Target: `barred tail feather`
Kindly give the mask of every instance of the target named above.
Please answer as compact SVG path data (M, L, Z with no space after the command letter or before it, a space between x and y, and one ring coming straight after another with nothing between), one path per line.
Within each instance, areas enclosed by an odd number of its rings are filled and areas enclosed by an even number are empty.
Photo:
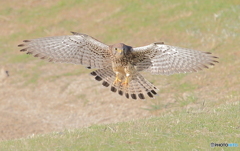
M145 79L140 73L136 73L132 78L130 82L129 81L129 86L127 88L126 93L129 93L129 97L130 95L132 99L136 99L137 98L141 99L145 99L145 96L147 96L151 98L155 98L153 97L158 94L155 92L158 90L155 86Z
M147 98L144 96L147 96L151 98L154 98L154 95L156 95L157 88L152 84L148 81L139 73L134 74L128 84L128 86L123 86L119 83L117 84L113 84L116 76L117 75L113 72L111 67L107 67L105 68L96 70L92 72L91 71L91 75L95 77L95 80L100 81L101 81L103 86L108 87L110 86L110 90L113 92L117 93L122 96L125 96L126 98L139 99L143 99ZM125 77L121 77L122 82L124 78Z
M112 85L113 81L114 81L115 77L116 76L114 72L113 72L111 67L104 67L106 68L99 69L92 72L90 74L95 77L95 80L100 81L102 81L103 79L102 85L106 87L109 87L107 86Z

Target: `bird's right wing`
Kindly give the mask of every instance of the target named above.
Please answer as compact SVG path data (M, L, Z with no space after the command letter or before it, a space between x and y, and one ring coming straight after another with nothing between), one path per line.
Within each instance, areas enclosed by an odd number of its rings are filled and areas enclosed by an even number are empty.
M66 36L59 36L42 38L29 40L23 40L24 44L17 45L20 47L25 47L19 51L25 51L27 54L31 54L35 57L38 57L42 59L47 59L51 62L58 62L67 63L80 64L84 65L89 68L103 68L111 63L109 50L109 46L104 44L93 38L87 35L73 32L74 35Z
M218 57L216 57L211 55L211 53L207 52L196 51L196 50L182 48L173 46L165 45L162 43L154 43L149 45L141 47L133 48L132 52L135 57L134 56L135 59L134 64L135 64L138 71L147 70L151 72L153 74L163 74L168 75L176 73L183 73L197 71L202 69L203 68L208 68L208 65L213 65L219 61L214 60Z

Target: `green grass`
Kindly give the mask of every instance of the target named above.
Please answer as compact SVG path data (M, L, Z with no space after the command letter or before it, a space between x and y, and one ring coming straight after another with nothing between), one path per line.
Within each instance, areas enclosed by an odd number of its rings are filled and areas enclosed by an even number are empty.
M22 63L27 62L34 60L34 58L32 56L28 55L15 55L17 56L13 56L9 61L13 63L14 63L24 62Z
M35 136L28 138L0 142L0 150L50 150L67 150L71 151L84 150L211 150L210 143L238 143L239 145L240 123L240 103L235 103L233 104L226 104L214 109L202 109L197 112L195 111L188 111L184 110L171 113L164 114L158 117L133 121L114 124L100 125L95 125L85 128L73 130L67 130L50 134ZM239 148L218 148L217 146L216 150L224 149L225 150L238 150Z
M176 98L177 102L179 102L181 107L183 107L190 104L190 103L194 103L193 104L197 102L197 98L192 94L186 96L185 97L181 96L177 96Z

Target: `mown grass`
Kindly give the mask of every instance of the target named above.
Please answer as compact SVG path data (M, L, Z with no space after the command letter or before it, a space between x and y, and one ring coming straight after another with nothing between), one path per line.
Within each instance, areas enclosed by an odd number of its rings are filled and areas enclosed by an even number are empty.
M211 150L210 143L238 143L239 145L240 123L240 104L236 102L233 104L225 104L213 109L208 109L204 108L197 111L190 111L185 110L164 114L158 117L133 121L113 124L101 125L95 125L85 128L73 130L67 130L50 134L35 136L28 138L0 142L0 150L54 150L67 150L71 151L84 150ZM240 147L232 148L223 148L217 147L213 149L219 150L221 149L228 150L236 150Z

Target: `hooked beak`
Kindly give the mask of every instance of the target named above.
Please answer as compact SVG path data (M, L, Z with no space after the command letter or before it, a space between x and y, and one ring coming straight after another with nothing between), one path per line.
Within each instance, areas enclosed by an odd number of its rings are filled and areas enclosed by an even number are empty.
M122 49L117 49L118 53L120 53L122 56L123 54L124 53Z
M122 49L120 54L123 55L124 53L124 51Z

